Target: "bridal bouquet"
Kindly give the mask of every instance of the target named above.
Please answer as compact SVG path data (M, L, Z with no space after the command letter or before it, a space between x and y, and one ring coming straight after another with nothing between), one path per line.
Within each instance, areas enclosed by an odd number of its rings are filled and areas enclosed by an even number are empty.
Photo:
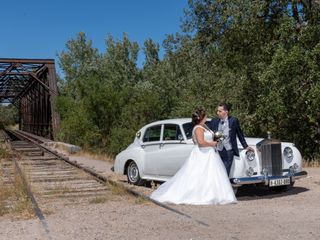
M213 136L213 140L216 141L223 141L221 140L225 139L225 136L223 132L221 131L217 131L215 132L214 132Z

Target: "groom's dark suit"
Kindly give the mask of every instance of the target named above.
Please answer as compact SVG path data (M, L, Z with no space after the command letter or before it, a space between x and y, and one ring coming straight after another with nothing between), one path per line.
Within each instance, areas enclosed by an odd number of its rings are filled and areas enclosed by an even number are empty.
M230 116L228 117L229 129L229 134L230 142L232 149L228 151L224 147L222 151L219 151L219 153L223 162L226 167L228 175L229 175L231 167L233 161L233 157L234 155L239 156L239 152L237 144L237 140L236 138L238 137L241 143L244 148L247 148L248 146L245 140L243 133L241 129L240 124L237 118ZM221 120L218 118L213 118L210 123L209 128L214 131L218 131L219 127L219 124Z

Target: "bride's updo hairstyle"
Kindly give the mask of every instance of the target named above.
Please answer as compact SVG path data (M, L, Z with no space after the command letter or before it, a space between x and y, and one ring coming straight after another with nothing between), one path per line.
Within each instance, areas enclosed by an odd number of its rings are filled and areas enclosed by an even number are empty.
M197 125L198 124L203 120L206 115L206 110L204 108L200 108L198 109L194 112L192 114L192 121L193 125Z

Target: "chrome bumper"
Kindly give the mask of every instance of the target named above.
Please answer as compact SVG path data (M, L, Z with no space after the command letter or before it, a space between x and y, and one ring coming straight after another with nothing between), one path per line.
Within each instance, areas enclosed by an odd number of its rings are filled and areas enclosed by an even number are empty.
M293 182L297 179L299 179L307 176L307 172L305 171L300 171L302 172L293 173L289 173L285 175L281 176L269 176L265 175L254 177L233 178L230 179L232 186L237 187L244 185L251 184L260 184L269 185L269 180L273 180L278 179L287 178L289 177L291 182Z

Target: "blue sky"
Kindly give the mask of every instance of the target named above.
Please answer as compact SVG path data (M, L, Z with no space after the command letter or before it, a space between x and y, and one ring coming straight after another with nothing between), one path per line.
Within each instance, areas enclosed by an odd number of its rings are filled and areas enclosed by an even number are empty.
M2 21L0 47L0 58L53 58L58 60L57 56L65 47L66 42L71 39L76 37L77 33L84 31L88 39L92 40L94 47L98 48L100 52L105 52L105 40L108 34L111 34L114 38L118 40L122 39L123 33L126 33L131 41L137 41L141 48L145 40L150 38L157 42L161 45L167 34L173 34L180 31L181 19L184 16L183 9L187 7L187 0L92 0L57 0L53 1L43 0L15 0L1 2L1 17ZM141 65L143 60L140 55L138 64Z

